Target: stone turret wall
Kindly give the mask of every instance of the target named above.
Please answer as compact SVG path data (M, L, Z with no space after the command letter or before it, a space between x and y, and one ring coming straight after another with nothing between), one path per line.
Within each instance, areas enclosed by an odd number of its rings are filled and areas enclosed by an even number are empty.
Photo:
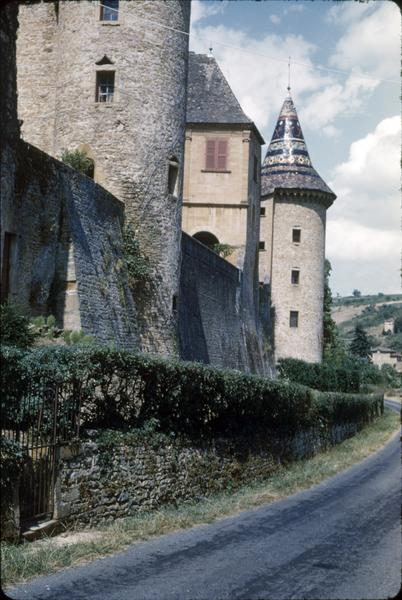
M66 150L85 149L95 163L95 179L125 204L126 218L133 223L142 251L149 257L152 274L148 285L135 293L138 309L141 345L142 350L174 355L177 325L173 304L178 292L179 279L183 154L185 123L188 36L156 25L157 23L188 32L191 3L181 0L158 1L152 0L120 1L118 21L100 21L98 3L83 0L54 2L20 6L20 28L18 36L18 69L19 115L24 121L22 132L24 139L56 157ZM95 101L96 71L115 71L115 90L113 102L99 103ZM169 161L174 157L179 165L179 174L174 195L168 192ZM110 64L97 65L106 56Z
M293 357L312 362L322 361L324 272L326 207L319 201L312 198L292 195L276 196L274 211L272 277L272 303L275 315L274 335L275 341L275 358ZM290 327L290 311L299 311L298 327ZM300 284L291 284L291 269L300 269ZM299 244L292 242L292 228L301 228L301 240Z

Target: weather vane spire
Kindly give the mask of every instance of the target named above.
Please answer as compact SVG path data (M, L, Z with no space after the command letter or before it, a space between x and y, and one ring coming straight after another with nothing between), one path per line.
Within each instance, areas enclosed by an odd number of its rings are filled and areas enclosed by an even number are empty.
M287 89L290 95L291 86L290 88L290 70L291 62L291 58L289 55L288 60L288 84Z

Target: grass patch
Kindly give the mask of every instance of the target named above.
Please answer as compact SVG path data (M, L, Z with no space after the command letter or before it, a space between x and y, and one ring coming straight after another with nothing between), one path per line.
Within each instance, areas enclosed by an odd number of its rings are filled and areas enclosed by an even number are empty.
M383 446L400 427L400 415L386 408L383 416L354 436L335 447L310 459L298 461L286 467L282 467L273 475L264 481L247 485L236 491L217 494L198 502L184 503L177 507L164 507L157 511L123 519L93 530L93 538L88 540L89 533L79 535L75 532L67 532L61 536L18 545L3 543L1 561L3 585L10 585L22 582L36 576L47 574L120 551L133 542L146 540L152 537L201 524L210 523L216 520L238 512L275 501L312 486L360 461ZM77 541L71 539L76 535Z

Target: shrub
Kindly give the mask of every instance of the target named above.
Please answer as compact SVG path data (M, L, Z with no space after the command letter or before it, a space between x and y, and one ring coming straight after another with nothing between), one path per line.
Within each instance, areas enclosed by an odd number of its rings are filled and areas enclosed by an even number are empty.
M15 306L8 303L0 304L0 338L1 344L15 346L21 348L27 348L32 346L37 336L30 324L29 319Z
M5 367L2 372L3 407L7 415L18 415L20 398L29 391L35 396L57 383L61 385L61 401L65 406L63 414L67 414L71 403L76 401L80 390L82 426L94 428L127 430L151 424L161 433L178 432L197 438L243 435L252 435L259 432L278 437L294 434L298 431L318 427L323 421L338 419L342 422L349 419L366 420L372 417L373 401L371 396L353 396L345 394L319 394L304 386L286 381L274 380L199 364L174 361L95 346L58 346L39 348L26 353L5 347L2 351Z
M341 366L335 366L330 363L310 363L300 360L288 358L278 360L278 370L280 378L289 380L318 390L327 391L334 391L348 393L358 392L360 387L361 379L360 367L353 361L346 362Z
M92 176L93 172L94 165L93 160L89 158L85 152L78 150L69 151L67 150L62 153L61 157L61 161L80 172L88 176Z

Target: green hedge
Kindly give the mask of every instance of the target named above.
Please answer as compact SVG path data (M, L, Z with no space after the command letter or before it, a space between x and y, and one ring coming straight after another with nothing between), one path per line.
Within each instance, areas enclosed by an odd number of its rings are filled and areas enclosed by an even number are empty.
M81 389L81 416L84 427L126 429L143 427L151 419L159 431L183 433L196 437L247 435L268 430L279 435L291 435L298 431L322 426L322 422L366 421L371 419L375 411L381 410L382 396L365 396L353 397L345 395L318 394L309 388L286 381L274 380L198 364L168 360L116 350L91 346L75 347L42 347L26 352L4 347L1 353L3 365L1 383L3 413L6 419L19 418L21 397L33 398L33 407L42 394L58 382L61 386L63 401L67 408L77 395L77 388Z
M304 361L295 359L288 358L278 360L278 371L281 378L310 387L317 390L350 393L358 392L361 384L361 370L358 366L353 364L337 367L327 363L308 363Z

